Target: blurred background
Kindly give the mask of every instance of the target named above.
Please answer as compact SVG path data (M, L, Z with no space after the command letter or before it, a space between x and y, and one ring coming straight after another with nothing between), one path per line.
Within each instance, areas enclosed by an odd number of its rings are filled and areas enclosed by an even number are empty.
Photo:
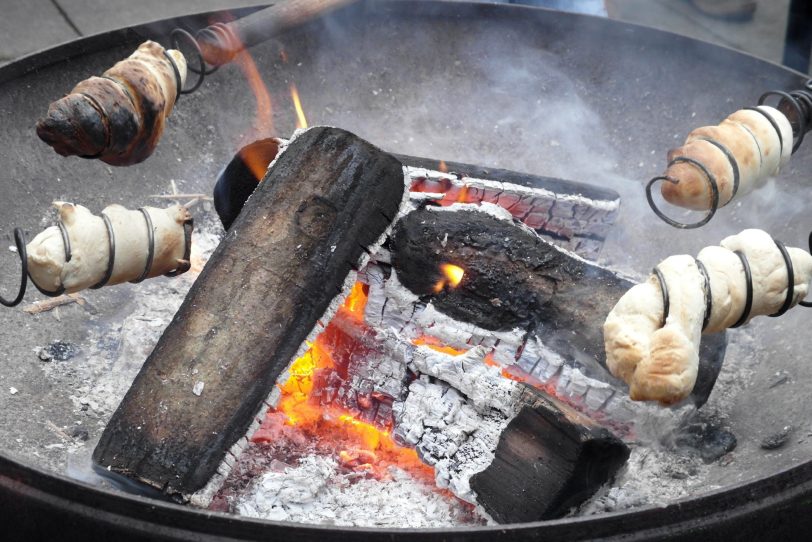
M526 4L594 14L662 29L741 50L770 61L784 64L805 73L810 73L810 51L812 47L812 3L807 0L496 0L501 3ZM0 0L3 12L0 22L0 65L32 52L83 36L172 16L211 10L273 3L256 0Z
M784 64L805 73L810 73L810 52L812 48L812 2L805 0L496 0L501 3L527 4L588 13L659 28L741 50L771 61ZM197 12L272 3L259 0L0 0L0 65L32 52L83 36L172 16Z

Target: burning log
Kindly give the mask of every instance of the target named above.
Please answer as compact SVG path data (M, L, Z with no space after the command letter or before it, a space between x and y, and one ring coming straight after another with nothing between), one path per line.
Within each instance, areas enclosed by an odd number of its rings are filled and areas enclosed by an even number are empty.
M598 257L607 233L614 221L619 208L619 195L612 190L572 181L453 162L446 162L408 156L395 155L406 167L410 180L410 190L445 206L457 203L490 203L504 208L515 218L535 231L539 236L580 256L593 260ZM256 141L240 149L220 175L214 189L215 206L224 228L228 229L280 148L285 142L274 137Z
M399 208L404 190L404 172L399 161L346 131L319 127L302 133L281 153L200 275L105 430L93 456L96 463L135 478L173 495L185 496L205 486L232 447L250 430L279 376L329 309L349 276L390 225Z
M352 418L385 428L402 447L415 448L422 461L434 468L437 486L447 488L463 500L480 505L499 522L531 521L561 516L570 507L578 505L611 479L629 456L629 450L620 440L585 416L521 382L506 378L498 367L486 363L487 349L480 345L462 353L451 353L424 345L416 345L388 329L372 329L358 319L358 313L347 312L345 304L315 341L316 347L336 365L316 370L309 404L326 409L342 407ZM253 436L260 442L274 440L275 424L271 421L267 430L262 429ZM269 415L269 420L278 420L277 413ZM508 483L498 483L503 476Z
M436 310L451 317L497 332L518 328L528 331L526 336L538 338L545 347L576 363L585 375L619 386L623 385L607 372L603 335L603 321L621 297L635 283L610 270L580 258L545 241L529 229L519 227L495 207L488 214L465 205L447 208L427 207L409 214L398 222L392 236L392 262L401 283L416 295L431 301ZM702 344L699 383L692 396L693 403L702 404L708 399L724 358L725 338L722 333L706 335ZM448 264L462 270L461 280L452 288L447 285L443 270ZM526 340L515 354L517 362L531 343Z

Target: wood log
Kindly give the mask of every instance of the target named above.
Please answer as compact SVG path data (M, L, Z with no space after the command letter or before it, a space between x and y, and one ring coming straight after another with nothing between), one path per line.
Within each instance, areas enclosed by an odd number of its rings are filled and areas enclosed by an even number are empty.
M519 401L523 406L501 434L493 460L487 468L471 477L471 487L476 493L478 502L498 523L511 523L536 521L561 517L573 507L581 504L603 485L611 481L620 467L624 465L630 454L628 447L608 431L578 412L528 385L521 383L522 391Z
M456 319L473 323L488 330L502 330L518 327L538 336L545 345L578 365L584 373L621 388L626 386L606 370L602 326L606 317L618 300L635 283L610 270L555 247L531 231L518 227L513 223L476 210L450 211L427 207L407 215L395 225L391 243L393 264L403 285L417 295L430 299L438 310ZM726 346L725 333L704 335L700 351L700 373L691 399L698 405L706 401L720 370ZM436 292L436 285L444 278L440 266L447 263L462 267L465 274L459 286Z
M397 213L405 187L402 165L394 158L348 132L334 128L315 127L299 135L277 159L205 267L108 424L92 456L98 464L158 488L171 495L186 496L207 484L232 445L247 433L280 375L338 294L350 272L358 266L367 248L381 237Z
M424 183L428 171L438 172L438 160L401 155L393 155L403 164L407 166L413 183L430 185L440 191L443 184L459 183L466 187L463 202L479 203L483 201L494 203L498 201L520 217L542 237L585 258L596 259L618 212L620 196L616 192L599 186L561 179L455 162L443 162L450 173L440 179L435 177L428 183ZM275 156L282 141L274 137L255 141L240 149L221 173L214 188L214 204L222 223L227 229L259 182L265 169ZM533 189L532 194L507 194L511 185Z

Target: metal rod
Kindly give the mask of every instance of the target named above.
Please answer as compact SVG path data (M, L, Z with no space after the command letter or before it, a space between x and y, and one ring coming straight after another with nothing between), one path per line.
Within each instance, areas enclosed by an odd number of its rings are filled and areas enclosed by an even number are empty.
M289 0L280 2L260 11L229 23L217 23L200 31L196 37L204 60L211 66L220 66L229 62L242 50L266 41L281 33L357 0Z

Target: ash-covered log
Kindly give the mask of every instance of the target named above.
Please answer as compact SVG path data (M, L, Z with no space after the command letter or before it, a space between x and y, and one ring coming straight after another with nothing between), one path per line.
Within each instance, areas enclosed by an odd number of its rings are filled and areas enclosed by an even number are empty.
M450 205L456 203L488 203L500 206L543 238L592 261L597 258L619 210L620 196L612 190L579 182L454 162L447 162L409 156L393 155L405 165L410 179L410 190L435 198L440 205ZM227 229L259 182L265 169L285 142L275 138L257 140L239 150L219 176L214 189L214 200L216 209L223 225Z
M302 133L280 154L205 267L106 428L92 456L99 465L137 479L174 496L186 497L208 483L234 444L241 440L267 406L265 402L279 377L323 318L353 271L361 265L368 249L380 241L398 211L404 191L404 172L398 160L344 130L316 127Z
M471 477L470 484L479 502L498 523L528 522L561 517L573 507L580 505L603 485L611 481L620 467L624 465L630 454L629 449L606 429L580 413L526 384L519 384L521 394L517 402L522 407L502 432L492 461L487 468Z
M457 320L471 323L488 330L498 331L519 328L536 337L548 348L577 364L584 373L620 388L625 386L606 371L602 326L607 314L634 282L608 269L583 259L542 239L533 231L517 223L493 205L488 213L465 204L448 207L428 206L404 216L395 226L391 241L392 262L402 284L415 294L429 300L437 310ZM707 399L718 375L724 356L726 341L724 333L703 336L699 377L691 400L702 405ZM462 275L461 281L453 287L442 286L447 280L442 270L449 264L458 267Z

